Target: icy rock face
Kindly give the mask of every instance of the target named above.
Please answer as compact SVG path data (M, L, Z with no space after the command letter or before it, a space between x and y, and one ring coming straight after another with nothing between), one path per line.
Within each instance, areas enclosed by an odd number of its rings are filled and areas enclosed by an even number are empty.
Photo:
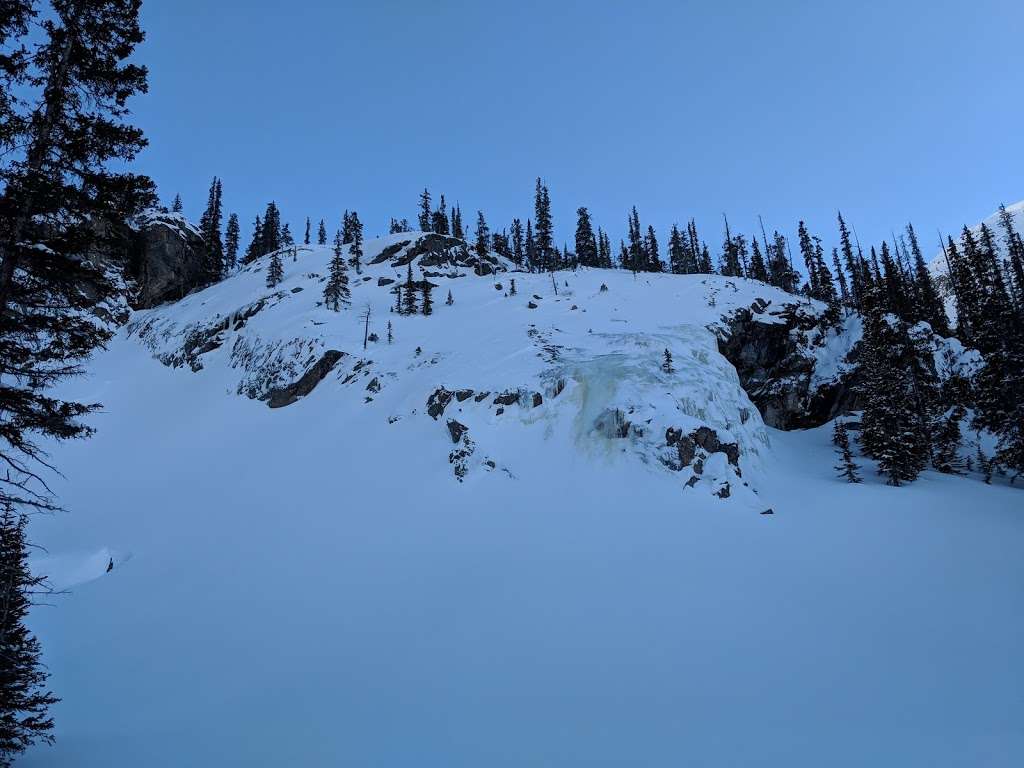
M149 308L168 301L178 300L205 282L204 267L207 255L206 245L198 231L180 214L147 211L132 222L135 235L126 263L126 271L139 287L133 303L138 308Z

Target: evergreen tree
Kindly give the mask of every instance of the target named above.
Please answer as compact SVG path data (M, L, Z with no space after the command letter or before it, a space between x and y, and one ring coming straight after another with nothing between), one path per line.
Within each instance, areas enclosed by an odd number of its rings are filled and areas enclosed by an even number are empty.
M913 226L908 223L906 227L906 232L914 262L914 274L916 305L914 314L918 318L928 323L936 333L945 336L949 336L949 327L948 320L943 303L935 287L929 270L923 256Z
M850 237L850 232L840 212L837 213L840 235L840 247L843 258L843 262L850 277L850 296L853 306L858 309L863 308L863 301L864 287L860 267L860 261L855 257Z
M393 343L393 328L392 323L389 319L387 326L387 342L389 345Z
M1003 240L1008 256L1009 268L1013 281L1017 298L1017 313L1024 313L1024 241L1015 229L1013 216L1002 203L999 207L999 221L1004 233Z
M261 218L258 214L255 219L253 235L249 245L247 247L243 260L244 265L250 263L262 255L262 240L263 226Z
M787 256L787 245L785 237L776 230L773 234L769 264L770 283L790 293L795 293L799 284L799 275L793 268Z
M580 207L577 211L578 218L575 239L576 256L582 266L589 267L600 267L597 240L593 231L589 213L587 207Z
M839 252L837 248L833 248L832 255L832 260L836 278L838 282L840 291L840 299L843 305L849 306L851 302L851 297L847 281L842 267L839 260Z
M534 237L532 227L532 221L528 218L526 227L525 244L525 254L527 269L532 272L539 269L536 243Z
M430 192L425 188L420 196L420 200L418 221L421 232L431 232L431 216L432 206Z
M457 204L452 211L452 236L459 239L465 239L465 235L461 215L461 207Z
M308 246L311 242L311 222L308 216L306 218L304 236L303 243Z
M176 194L172 204L171 211L175 213L181 213L183 210L183 206L180 194Z
M144 37L138 25L138 1L52 3L37 18L35 5L27 0L0 3L0 234L0 461L0 504L51 510L57 507L34 465L46 459L37 442L87 437L92 431L79 420L99 407L55 398L53 388L66 378L81 374L81 363L111 336L106 324L97 323L93 313L115 294L115 287L92 255L116 244L119 222L158 202L150 179L120 170L147 144L140 130L124 122L130 97L146 90L146 69L128 60ZM0 557L17 557L5 544ZM45 720L46 703L34 717Z
M221 235L222 209L221 194L221 181L214 176L209 192L207 206L200 220L200 230L207 250L205 267L206 281L213 284L223 278L224 258L224 247Z
M445 235L449 235L449 220L444 195L441 194L438 209L434 212L431 219L433 231L438 234Z
M279 249L271 252L266 278L266 287L270 288L274 288L283 281L283 265Z
M403 288L404 292L402 314L412 315L417 313L417 302L416 297L417 287L412 275L411 264L407 265L407 278Z
M673 363L673 359L670 350L666 348L663 355L663 362L661 368L666 374L670 374L674 372Z
M350 290L348 284L347 265L344 256L344 245L342 241L342 232L338 230L334 240L333 255L329 267L329 275L323 294L325 306L336 312L340 310L341 305L349 303L350 298Z
M938 425L934 435L934 447L932 459L932 465L938 471L949 474L959 474L963 468L963 463L959 455L962 438L960 424L966 414L965 407L958 405L948 410Z
M239 220L237 214L231 213L228 219L225 234L225 272L230 272L234 270L237 265L240 233Z
M515 296L517 292L516 289L515 280L514 278L510 280L510 285L509 296Z
M0 607L0 683L0 765L10 766L14 757L38 742L52 744L53 721L48 712L50 707L60 701L45 688L49 674L41 660L41 648L38 640L29 631L25 624L34 593L47 591L46 579L32 574L28 564L29 548L25 534L28 518L23 514L16 514L9 500L0 507Z
M539 270L547 270L552 269L553 253L553 225L551 215L549 193L539 176L536 181L535 200L535 213L534 232L537 266Z
M884 311L884 302L880 289L876 287L865 298L866 310L863 337L859 347L862 376L859 392L864 401L862 421L861 445L867 455L877 460L879 473L885 475L889 484L897 486L915 479L925 464L930 447L927 434L922 430L921 415L914 394L914 378L908 367L908 345L898 323L891 320Z
M663 264L660 258L659 247L653 226L649 226L644 241L644 247L646 258L646 270L650 272L662 272L664 268Z
M448 307L449 306L453 305L454 301L451 291L449 289L445 303Z
M597 236L598 244L598 263L601 268L612 268L613 265L610 239L606 233L599 227Z
M842 419L837 419L834 426L833 441L836 447L840 462L835 468L838 472L838 476L844 479L849 483L858 483L862 482L859 472L859 467L853 459L849 441L847 425Z
M432 314L432 299L431 297L432 285L428 279L421 280L422 300L422 313L424 316L428 316Z
M768 282L768 273L758 241L755 236L752 240L751 244L752 248L752 253L750 265L749 278L763 282Z
M352 243L353 237L353 225L351 213L347 209L343 212L342 221L342 239L343 245L348 245Z
M628 233L629 245L626 258L622 266L635 273L644 269L646 258L643 239L637 209L633 205L628 222Z
M282 233L280 213L275 202L271 201L267 206L264 216L260 241L260 251L259 256L278 250L282 245L281 239Z
M357 214L354 210L349 218L350 241L349 246L350 260L350 264L354 267L357 274L361 274L361 262L363 255L363 243L364 241L363 226Z
M740 265L735 241L731 234L727 218L723 215L725 231L724 235L723 248L720 265L720 274L727 276L742 276L742 270Z
M478 214L476 226L476 237L475 248L478 259L483 260L487 258L488 254L488 245L490 232L482 211L478 210Z
M518 267L524 266L525 254L523 235L523 228L520 219L517 218L512 220L511 231L512 261Z
M318 233L318 237L317 241L319 245L326 245L327 239L327 232L324 220L322 218L319 224Z

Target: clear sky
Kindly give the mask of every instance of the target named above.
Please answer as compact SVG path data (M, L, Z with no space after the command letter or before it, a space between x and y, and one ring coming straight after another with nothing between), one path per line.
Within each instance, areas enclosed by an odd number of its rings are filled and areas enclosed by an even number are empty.
M492 227L531 216L534 178L542 175L550 188L557 238L572 243L576 207L585 205L616 242L625 232L628 207L637 205L643 226L654 223L664 247L668 226L695 216L702 235L717 253L724 211L735 229L753 232L760 213L768 226L792 235L801 217L831 246L835 240L835 210L841 208L864 242L878 241L910 219L931 247L937 226L949 231L1024 197L1024 4L1018 0L846 2L612 2L513 2L254 0L145 0L142 15L148 38L138 56L150 69L150 93L134 101L135 118L151 141L138 166L156 180L165 203L181 192L187 215L199 218L213 174L223 179L226 210L240 213L245 243L255 214L272 198L297 232L308 215L335 227L343 209L358 209L370 236L385 232L389 216L415 218L417 194L425 186L461 204L467 224L482 207Z

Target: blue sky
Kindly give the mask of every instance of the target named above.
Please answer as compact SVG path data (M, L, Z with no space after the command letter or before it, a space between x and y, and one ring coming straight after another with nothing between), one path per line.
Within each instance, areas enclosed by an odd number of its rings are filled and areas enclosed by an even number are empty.
M988 216L999 203L1024 199L1024 95L1024 3L1016 2L607 2L313 2L146 0L142 17L148 37L138 56L150 69L150 93L134 101L135 118L151 140L138 165L155 179L166 202L181 192L187 215L199 217L212 175L222 177L226 209L240 213L246 242L254 215L274 198L297 231L307 215L335 226L343 209L357 209L371 236L385 231L389 216L415 218L417 193L425 186L460 203L468 222L481 207L493 228L532 214L533 178L543 176L551 191L557 238L571 241L580 204L618 241L631 205L664 236L671 223L696 217L702 235L717 251L723 211L734 228L751 233L760 213L768 226L792 235L800 218L833 245L837 207L855 225L863 242L878 241L910 219L930 246L939 227L946 231Z

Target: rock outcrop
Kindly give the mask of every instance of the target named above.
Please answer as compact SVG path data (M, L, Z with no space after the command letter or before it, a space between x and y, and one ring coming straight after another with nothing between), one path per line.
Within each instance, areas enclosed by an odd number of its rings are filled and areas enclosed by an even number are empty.
M148 211L132 222L133 235L124 263L126 274L138 286L132 302L136 308L149 308L181 298L205 283L206 245L198 231L180 214Z

